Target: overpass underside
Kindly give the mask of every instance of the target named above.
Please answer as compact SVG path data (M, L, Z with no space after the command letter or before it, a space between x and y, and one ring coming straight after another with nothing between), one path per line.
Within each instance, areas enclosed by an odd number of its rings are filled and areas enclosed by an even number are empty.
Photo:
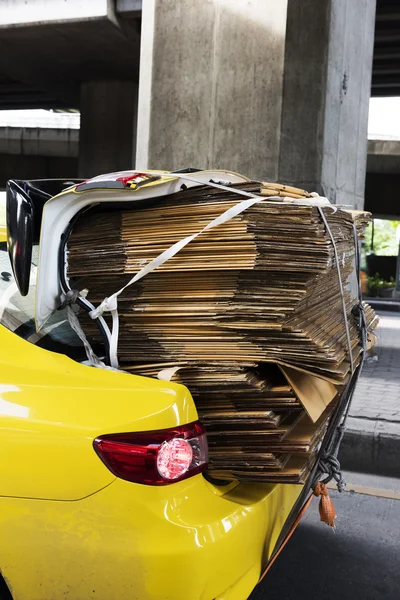
M373 213L376 218L389 218L395 220L400 220L400 140L369 140L365 198L365 208Z
M389 46L395 44L395 35L387 32L398 27L400 8L387 0L378 0L374 69L372 63L376 0L215 0L200 2L185 0L133 0L51 0L14 0L0 4L0 109L36 107L81 109L81 127L78 157L62 157L78 170L70 175L86 176L133 166L154 168L215 167L241 171L252 177L281 180L324 193L337 202L362 207L364 199L368 105L371 88L374 94L392 93L385 69L395 69ZM14 162L9 176L24 177ZM43 169L36 162L37 176L45 176Z
M371 92L372 96L400 96L400 2L397 0L377 0L375 34L374 51L373 70Z
M78 170L79 138L79 129L55 129L40 127L0 127L0 189L5 187L5 183L9 179L22 177L27 179L42 178L75 177Z

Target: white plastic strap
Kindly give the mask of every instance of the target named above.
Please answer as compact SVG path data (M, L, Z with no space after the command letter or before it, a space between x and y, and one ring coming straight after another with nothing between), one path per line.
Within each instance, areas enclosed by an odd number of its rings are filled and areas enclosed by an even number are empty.
M104 299L98 307L89 313L91 318L95 319L102 315L106 311L111 312L113 323L110 344L110 360L111 364L114 368L118 368L118 361L117 354L118 348L119 322L117 302L118 296L128 287L156 269L173 257L182 249L201 234L206 231L225 223L246 210L253 205L260 202L265 201L265 198L257 195L245 192L246 196L250 195L249 199L243 201L228 209L195 234L188 236L174 244L151 261L136 274L128 283L115 293L109 297ZM242 190L233 189L226 186L220 186L224 189L237 192L242 192ZM209 184L214 186L220 184Z
M109 297L104 299L98 307L89 313L91 318L95 319L103 315L105 311L111 312L112 318L112 328L109 351L111 364L114 368L118 368L118 351L119 321L117 301L118 296L126 289L134 283L138 281L148 274L155 270L174 256L187 245L201 234L227 222L240 214L255 204L261 202L274 204L278 201L282 202L286 200L293 204L301 204L317 206L321 212L320 205L331 205L326 198L320 196L311 199L297 200L287 199L280 197L265 197L249 192L211 181L206 182L195 178L185 174L179 174L179 178L185 180L204 186L205 185L249 198L228 209L195 234L189 236L177 242L143 267L126 285ZM147 173L152 174L151 170Z
M119 319L117 301L117 296L126 288L122 288L119 292L109 297L104 299L102 303L95 309L89 312L90 318L95 319L101 317L104 311L110 312L112 317L112 330L109 342L109 353L111 366L116 369L119 369L118 357L117 357L119 333Z
M171 381L172 377L181 369L184 368L181 366L176 366L172 367L166 368L162 370L157 374L157 378L164 381Z
M93 366L99 368L110 370L115 370L112 365L111 367L105 364L94 352L85 334L80 325L78 318L70 305L69 304L66 308L68 320L71 327L75 332L81 340L84 346L89 363Z

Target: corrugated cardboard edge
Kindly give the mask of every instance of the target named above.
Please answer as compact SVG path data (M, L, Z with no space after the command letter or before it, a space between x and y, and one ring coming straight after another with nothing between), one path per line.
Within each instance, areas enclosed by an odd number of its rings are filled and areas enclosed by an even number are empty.
M292 367L279 365L282 372L288 381L299 400L314 423L318 420L328 405L332 402L336 395L338 390L333 384L323 379Z

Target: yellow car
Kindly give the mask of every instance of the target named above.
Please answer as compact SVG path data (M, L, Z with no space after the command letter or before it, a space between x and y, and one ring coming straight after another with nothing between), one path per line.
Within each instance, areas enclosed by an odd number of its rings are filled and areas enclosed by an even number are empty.
M64 311L57 311L38 332L35 326L35 291L39 250L38 233L43 212L60 203L64 195L53 196L77 182L61 181L10 182L8 190L7 223L8 249L4 229L0 231L0 340L2 351L0 362L0 496L0 600L122 600L246 600L269 561L286 537L309 493L305 486L214 482L207 475L207 440L190 393L184 386L88 366L82 343L68 325ZM36 300L36 313L45 314L43 289L48 288L46 270L40 263L38 278L42 277L42 297ZM45 255L40 247L40 261L57 258L47 243ZM161 177L168 187L180 180L177 176ZM91 189L77 189L75 194L90 197ZM48 225L43 219L41 245ZM54 233L59 223L55 221L51 227ZM96 185L108 188L104 181Z

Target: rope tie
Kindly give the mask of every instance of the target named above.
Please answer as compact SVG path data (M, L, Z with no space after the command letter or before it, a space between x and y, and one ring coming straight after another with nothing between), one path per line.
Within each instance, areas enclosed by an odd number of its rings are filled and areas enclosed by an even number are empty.
M352 314L356 321L357 327L360 333L361 340L361 344L363 348L363 355L365 355L367 351L367 325L364 305L360 302L352 307Z
M109 297L106 297L97 308L89 312L89 315L93 320L99 318L106 311L111 312L112 322L112 335L111 335L109 351L111 367L117 370L119 369L118 354L119 325L118 304L118 294L114 294Z
M76 303L77 300L79 296L79 291L77 290L72 290L72 289L62 296L62 301L57 310L61 310Z
M334 253L340 291L341 295L341 299L345 330L348 349L351 370L352 375L355 369L352 351L351 343L351 339L347 313L344 292L342 279L338 252L335 240L331 229L324 213L320 205L317 209L324 224L331 241ZM333 211L336 212L336 209Z
M58 310L66 308L68 321L70 325L82 342L89 362L93 367L109 370L119 370L105 364L94 352L79 322L78 318L73 309L72 305L76 304L77 300L79 297L79 290L67 290L67 293L62 296L62 300Z
M333 503L329 495L329 492L324 482L320 481L316 483L313 489L313 493L315 497L320 497L319 508L320 520L329 526L335 529L335 520L337 516Z
M344 491L346 486L346 483L342 475L340 462L336 456L332 454L324 453L319 462L321 470L322 471L327 474L327 478L325 479L323 483L327 483L332 480L332 479L336 481L337 487L340 493Z
M362 295L360 279L360 255L358 242L357 229L353 222L353 234L355 250L355 264L358 292L358 301L352 309L352 315L355 319L360 339L360 343L363 349L360 365L356 374L352 379L344 394L344 413L341 422L336 428L327 449L319 459L317 478L326 473L325 479L317 483L313 489L320 484L325 485L332 480L336 481L338 492L344 492L346 483L341 472L341 467L338 458L338 453L346 428L346 423L349 413L352 399L355 387L364 362L367 350L367 325L364 306L362 302ZM337 259L337 253L335 241L324 214L320 208L318 209L331 238L335 254L342 298L343 310L345 318L346 333L348 342L352 374L354 374L354 368L351 351L350 338L347 316L345 311L344 294L341 279L339 263Z

